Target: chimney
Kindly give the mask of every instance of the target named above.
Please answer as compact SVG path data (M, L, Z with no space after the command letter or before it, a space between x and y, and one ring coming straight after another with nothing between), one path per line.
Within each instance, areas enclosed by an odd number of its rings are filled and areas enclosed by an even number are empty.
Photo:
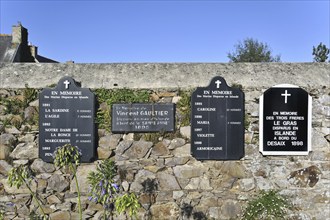
M12 43L15 44L20 44L27 45L28 43L28 32L26 28L25 29L19 21L18 24L13 26L12 27Z
M33 45L31 45L29 46L31 55L35 58L37 57L38 53L38 47Z

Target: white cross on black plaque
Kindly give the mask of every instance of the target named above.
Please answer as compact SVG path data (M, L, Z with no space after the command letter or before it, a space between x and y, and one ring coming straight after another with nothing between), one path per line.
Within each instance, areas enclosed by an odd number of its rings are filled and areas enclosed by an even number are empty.
M67 80L66 80L62 83L65 84L65 89L68 89L69 87L70 82Z
M280 95L285 97L285 105L287 102L287 97L292 95L288 93L287 94L287 90L284 91L286 92Z
M217 89L219 89L220 88L221 82L222 81L218 80L215 82Z

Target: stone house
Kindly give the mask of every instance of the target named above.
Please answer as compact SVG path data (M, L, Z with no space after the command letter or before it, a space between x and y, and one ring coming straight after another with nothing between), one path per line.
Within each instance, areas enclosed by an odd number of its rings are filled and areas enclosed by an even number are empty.
M20 22L16 25L12 25L12 34L0 34L0 63L14 63L21 62L42 63L58 63L57 61L47 58L38 54L38 47L28 43L28 31Z

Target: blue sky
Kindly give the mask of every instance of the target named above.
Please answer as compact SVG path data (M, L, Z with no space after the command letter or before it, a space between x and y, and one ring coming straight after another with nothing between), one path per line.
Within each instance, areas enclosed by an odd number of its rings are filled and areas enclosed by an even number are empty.
M234 51L234 45L248 37L256 39L269 45L272 49L274 55L280 54L282 62L309 62L313 61L312 48L322 42L329 47L330 35L329 15L330 7L329 0L316 1L299 0L256 1L242 0L224 1L218 0L208 1L188 0L166 1L136 1L132 0L112 1L59 1L1 0L0 32L4 34L10 34L12 26L19 21L29 30L29 41L38 47L39 54L61 62L72 60L78 63L150 62L228 62L227 53Z

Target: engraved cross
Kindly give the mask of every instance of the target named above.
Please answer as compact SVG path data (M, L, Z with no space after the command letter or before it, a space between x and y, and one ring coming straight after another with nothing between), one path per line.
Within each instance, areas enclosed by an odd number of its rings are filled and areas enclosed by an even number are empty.
M63 82L65 85L65 89L68 89L69 87L70 82L67 80Z
M280 95L285 97L285 105L287 102L287 97L292 95L288 93L287 94L287 90L284 91L286 92Z
M218 79L215 83L218 90L220 87L221 81L219 80Z

